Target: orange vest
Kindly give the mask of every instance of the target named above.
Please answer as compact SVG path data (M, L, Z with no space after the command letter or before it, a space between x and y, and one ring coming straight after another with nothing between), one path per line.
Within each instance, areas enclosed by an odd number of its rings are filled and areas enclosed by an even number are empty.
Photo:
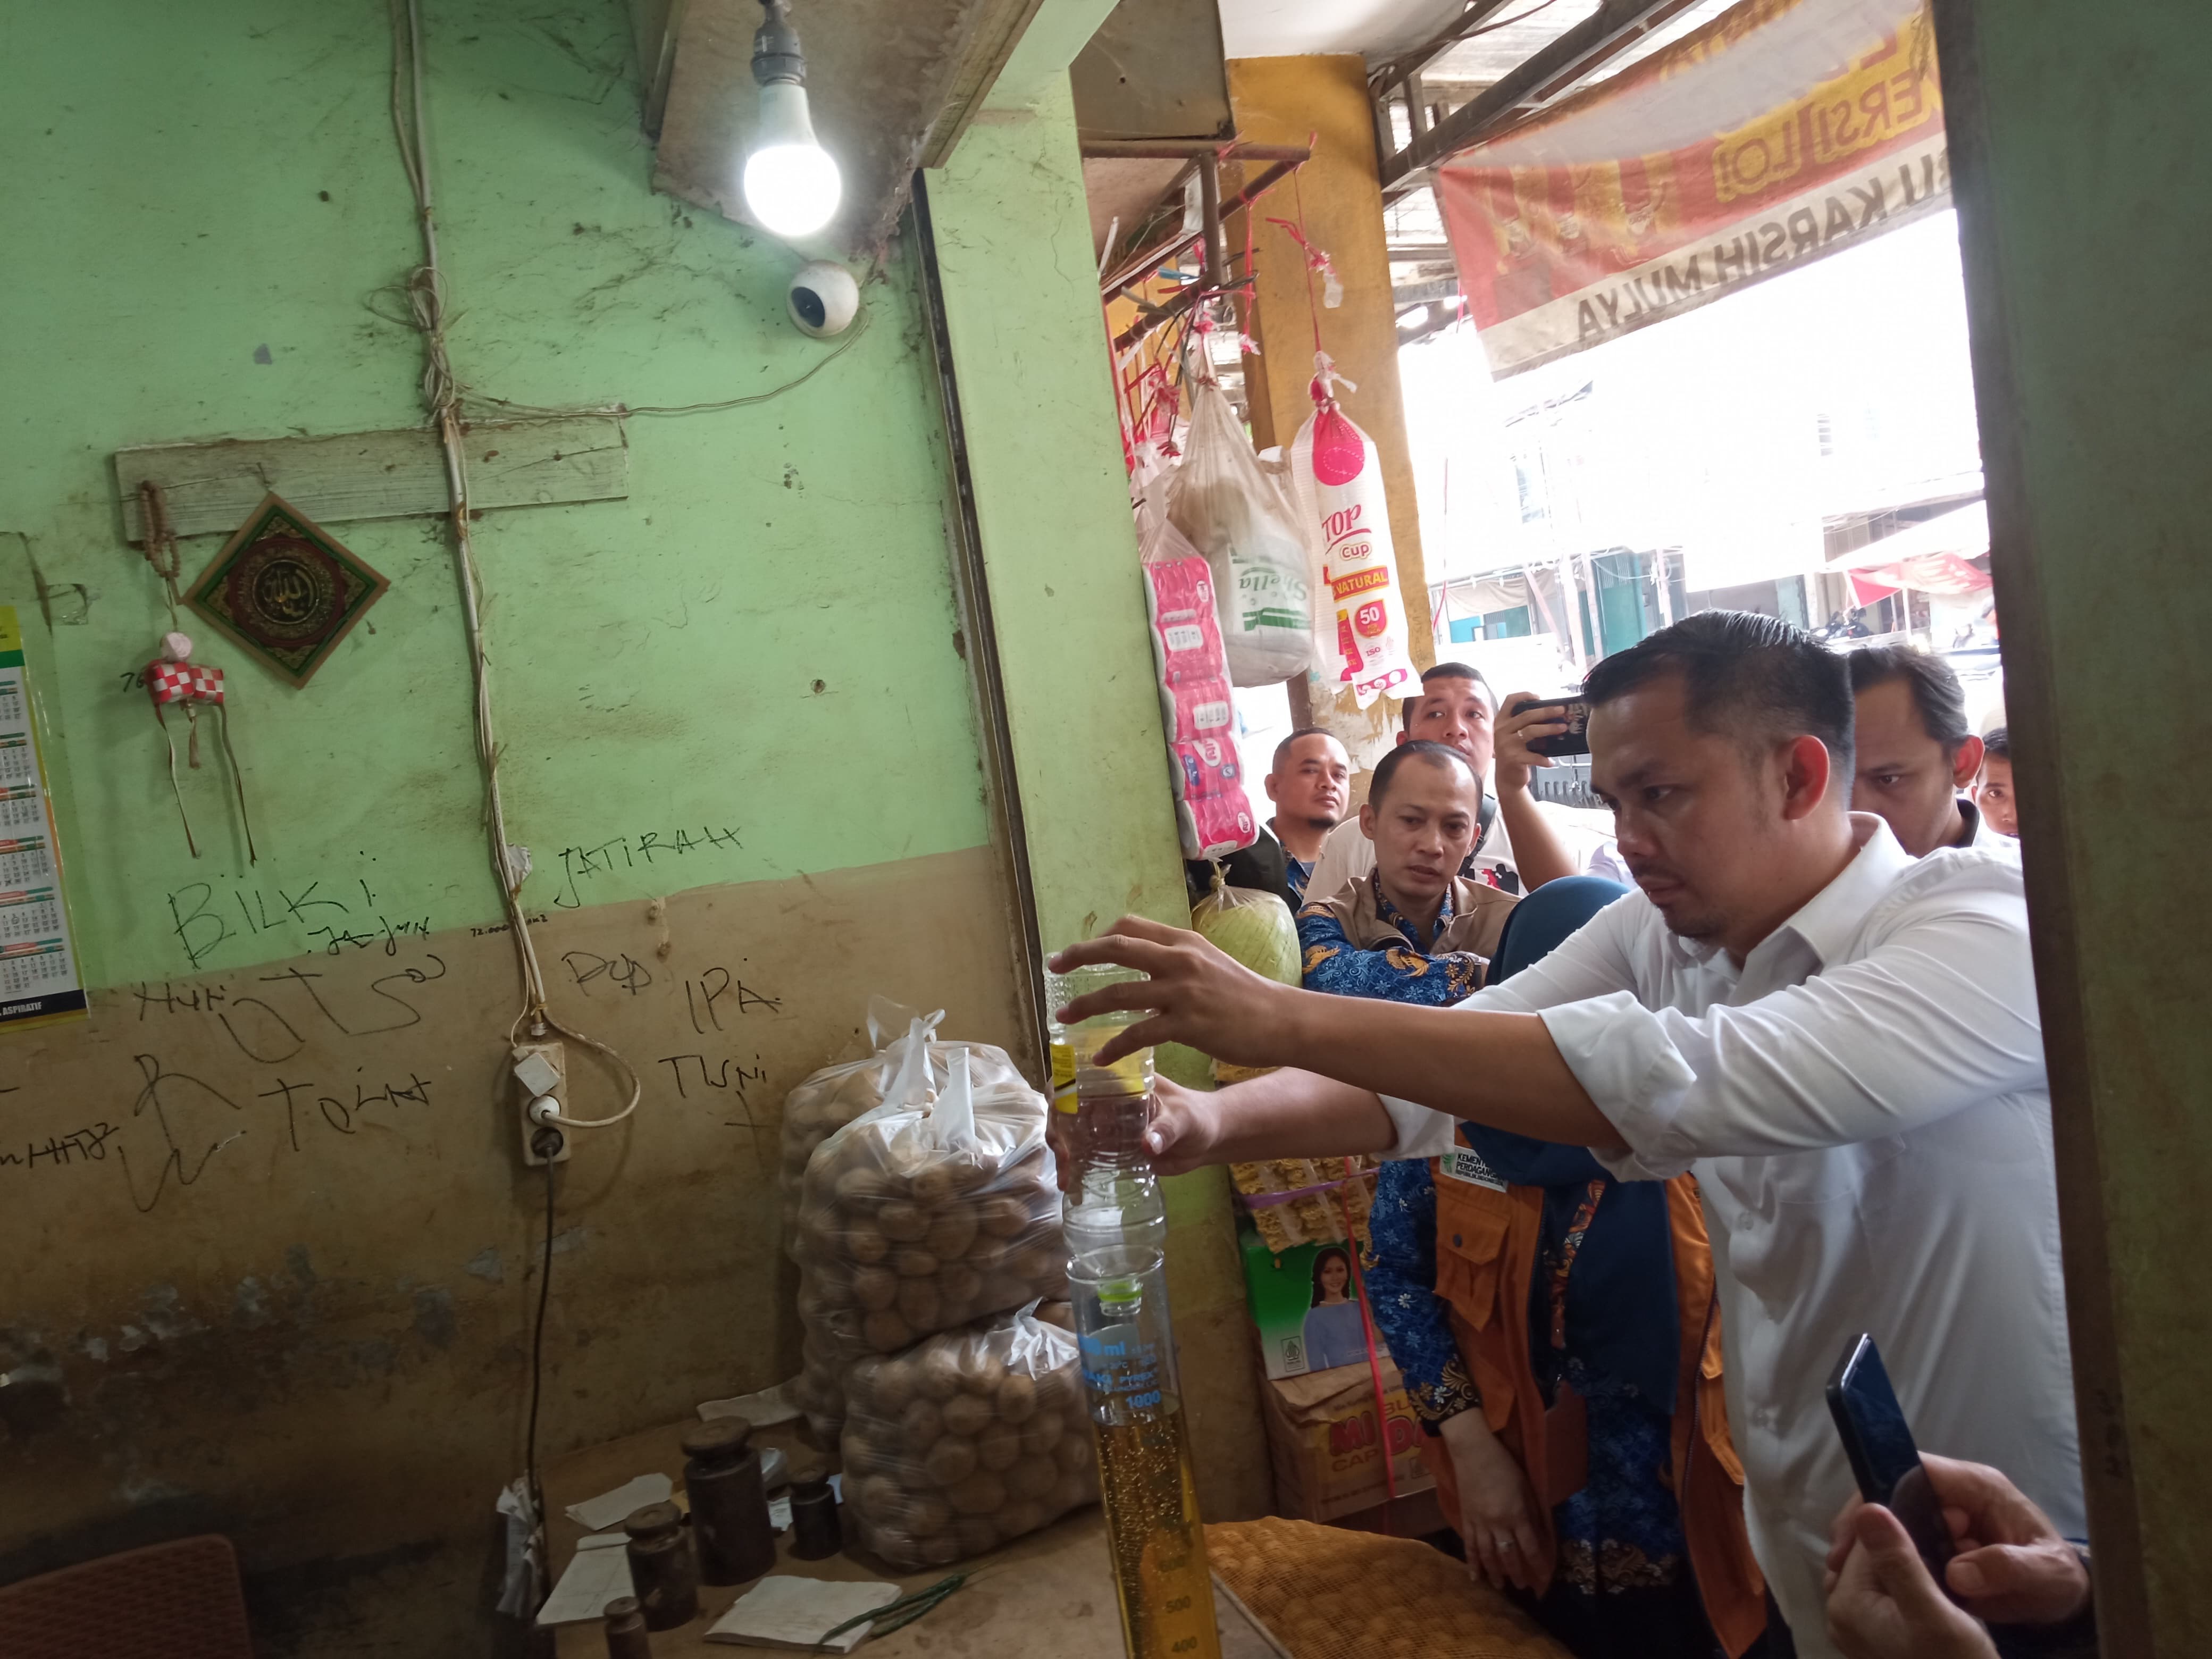
M1480 1394L1486 1423L1522 1468L1540 1501L1542 1548L1538 1589L1548 1586L1558 1558L1549 1507L1573 1492L1587 1457L1582 1419L1571 1407L1547 1414L1530 1353L1530 1303L1540 1247L1543 1188L1513 1185L1502 1191L1448 1175L1436 1168L1437 1294L1449 1304L1452 1330ZM1765 1583L1750 1550L1742 1511L1743 1471L1729 1436L1723 1402L1722 1347L1712 1260L1694 1177L1684 1175L1667 1182L1680 1341L1669 1477L1678 1501L1690 1561L1708 1618L1729 1654L1740 1655L1760 1635L1765 1625ZM1423 1437L1447 1516L1456 1524L1459 1508L1455 1480L1438 1440Z

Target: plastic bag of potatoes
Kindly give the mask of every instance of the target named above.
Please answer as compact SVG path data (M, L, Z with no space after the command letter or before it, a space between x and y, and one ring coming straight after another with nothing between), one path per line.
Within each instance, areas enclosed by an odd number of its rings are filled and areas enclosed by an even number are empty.
M902 1354L864 1359L848 1376L849 1412L842 1441L847 1516L859 1541L896 1567L909 1570L963 1559L1031 1532L1098 1496L1096 1456L1085 1408L1075 1338L1025 1308L967 1328L932 1336Z
M1065 1291L1065 1249L1059 1222L1060 1200L1045 1141L1046 1100L1018 1079L975 1087L972 1056L954 1054L947 1088L928 1106L884 1105L834 1133L817 1146L805 1178L793 1250L800 1267L799 1310L808 1339L800 1397L818 1434L833 1434L839 1425L844 1375L862 1357L897 1352L933 1334Z
M866 1025L869 1053L860 1058L845 1060L815 1072L790 1091L785 1099L781 1138L783 1238L792 1250L805 1170L817 1146L831 1133L866 1112L887 1103L917 1106L927 1103L948 1082L952 1054L964 1050L969 1057L973 1085L980 1090L1022 1082L1018 1070L1006 1052L991 1045L935 1040L934 1032L944 1017L941 1009L925 1017L880 996L870 998Z

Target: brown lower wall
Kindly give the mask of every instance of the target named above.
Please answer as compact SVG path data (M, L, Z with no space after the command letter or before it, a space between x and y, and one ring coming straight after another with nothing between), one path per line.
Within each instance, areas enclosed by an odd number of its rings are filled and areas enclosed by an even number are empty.
M237 1542L270 1652L489 1653L516 1633L489 1613L496 1583L495 1494L520 1470L546 1182L520 1162L514 1109L501 1085L517 975L503 932L468 930L101 994L90 1022L0 1040L0 1371L52 1364L62 1392L16 1389L0 1452L0 1583L143 1541L215 1529ZM678 894L658 919L641 903L556 913L532 933L564 1021L617 1047L644 1075L644 1101L629 1123L584 1134L558 1178L540 1449L545 1455L684 1416L699 1400L757 1389L798 1369L791 1273L779 1249L775 1174L781 1101L789 1086L856 1039L871 992L946 1014L945 1032L1024 1049L992 855L984 848L878 866ZM1228 1519L1264 1508L1267 1479L1250 1416L1249 1352L1218 1174L1176 1182L1175 1272L1185 1364L1207 1511ZM586 1076L573 1110L599 1116L619 1101L611 1080Z

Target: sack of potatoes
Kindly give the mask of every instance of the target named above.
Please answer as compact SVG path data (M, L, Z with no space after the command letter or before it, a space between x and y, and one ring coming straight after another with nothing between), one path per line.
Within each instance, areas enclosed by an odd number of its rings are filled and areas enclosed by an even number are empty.
M1029 1307L962 1329L933 1335L902 1353L865 1358L848 1375L848 1416L841 1443L847 1521L858 1541L902 1571L941 1565L977 1554L1034 1531L1099 1496L1096 1456L1085 1406L1075 1339Z
M1023 1084L1018 1070L1006 1052L991 1045L933 1041L942 1010L925 1017L878 995L870 1000L866 1025L867 1054L818 1069L793 1089L785 1098L781 1131L782 1231L787 1250L794 1250L795 1226L805 1168L820 1141L856 1118L886 1103L920 1106L930 1103L949 1081L951 1056L957 1050L969 1054L973 1085L979 1089Z
M939 1331L1064 1292L1066 1261L1057 1189L1045 1140L1046 1098L1018 1079L978 1088L973 1060L957 1053L945 1091L926 1106L882 1105L824 1139L809 1160L793 1249L800 1267L799 1312L815 1358L809 1365L809 1417L818 1434L834 1435L842 1413L830 1396L854 1364L867 1355L896 1352Z

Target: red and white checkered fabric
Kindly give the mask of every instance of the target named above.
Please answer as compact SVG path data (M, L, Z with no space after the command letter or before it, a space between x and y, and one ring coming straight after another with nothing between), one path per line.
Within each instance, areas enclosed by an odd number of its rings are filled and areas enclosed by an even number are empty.
M149 693L157 705L181 702L218 704L224 702L223 671L210 666L163 659L151 664L146 672L145 679Z

